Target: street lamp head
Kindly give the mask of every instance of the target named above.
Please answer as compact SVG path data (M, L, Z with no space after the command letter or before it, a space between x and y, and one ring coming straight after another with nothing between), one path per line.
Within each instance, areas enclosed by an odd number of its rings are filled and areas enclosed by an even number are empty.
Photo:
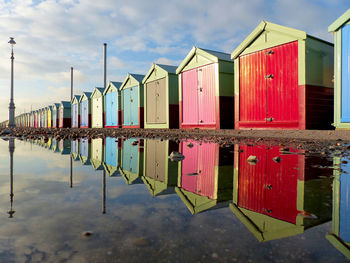
M9 44L13 45L17 44L16 43L13 37L10 37L10 40L8 42Z

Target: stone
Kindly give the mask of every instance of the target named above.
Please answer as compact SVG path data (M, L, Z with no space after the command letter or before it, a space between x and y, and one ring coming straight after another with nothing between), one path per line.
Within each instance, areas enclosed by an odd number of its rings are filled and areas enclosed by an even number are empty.
M172 161L178 162L184 160L185 158L185 156L178 152L174 151L170 154L169 159Z
M93 231L84 231L82 234L82 236L87 237L93 235Z
M141 247L149 246L150 244L150 242L145 238L138 238L134 240L133 240L132 244L136 246Z

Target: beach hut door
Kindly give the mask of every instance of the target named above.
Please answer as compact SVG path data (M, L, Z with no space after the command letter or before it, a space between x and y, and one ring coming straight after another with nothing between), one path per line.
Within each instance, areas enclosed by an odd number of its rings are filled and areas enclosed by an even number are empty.
M342 27L341 43L341 80L341 121L344 122L350 122L350 25L346 25Z

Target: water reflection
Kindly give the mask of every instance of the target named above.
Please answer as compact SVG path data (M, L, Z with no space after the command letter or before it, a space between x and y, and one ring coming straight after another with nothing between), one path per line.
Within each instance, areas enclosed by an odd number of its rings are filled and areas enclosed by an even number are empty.
M143 173L143 139L134 138L130 138L121 142L122 146L120 172L127 183L128 184L136 184L141 182L141 176Z
M292 149L281 151L280 147L237 145L233 147L220 147L216 144L190 140L177 143L173 141L132 138L126 140L109 137L94 139L81 138L73 141L51 139L50 146L52 151L71 155L56 155L64 165L56 176L60 177L51 189L60 190L51 197L40 188L40 200L51 205L59 200L65 208L52 212L61 223L63 219L74 223L74 228L61 239L71 241L78 238L71 235L71 231L80 232L82 223L85 230L94 230L97 234L88 239L78 239L79 247L82 243L87 252L99 245L104 257L107 249L117 253L124 249L125 255L131 255L137 249L151 251L164 245L172 254L166 261L188 246L211 252L206 255L209 262L214 253L227 253L224 261L232 260L232 255L241 262L256 261L261 258L252 252L260 249L268 261L273 261L269 253L275 248L273 256L279 259L285 259L287 254L282 254L283 248L296 247L304 254L310 250L324 251L318 243L329 245L328 240L304 241L294 235L304 232L308 228L319 225L331 219L332 200L331 187L333 170L329 167L334 164L326 158L306 157L304 152ZM339 241L342 247L338 249L342 252L350 247L350 239L346 233L346 225L341 230L342 222L346 224L346 205L342 205L340 200L347 200L346 178L342 180L339 174L338 185L334 178L334 188L333 209L339 211L338 217L333 211L333 228L327 239ZM185 259L181 256L174 261L202 261L201 255L187 251ZM180 151L185 157L183 161L173 162L168 158L173 151ZM144 237L152 241L145 247L134 245L133 240ZM20 207L19 187L16 185L16 207L18 211L24 211L25 206ZM316 228L315 232L324 237L329 228L326 224L323 228ZM35 177L37 181L31 185L43 183L44 188L53 183ZM273 241L265 245L252 242L256 238L260 241ZM33 143L49 148L49 141L43 144L38 140ZM248 156L256 156L256 161L247 162ZM6 210L13 211L13 196L10 195L11 208ZM80 159L82 166L76 166L76 161ZM13 180L9 192L13 194ZM70 219L73 209L75 219ZM276 242L272 240L290 237ZM89 170L95 176L89 176ZM329 254L339 253L335 250ZM70 171L69 180L66 175ZM68 156L70 161L70 169L68 163Z
M178 143L173 141L156 139L158 140L145 139L144 146L144 172L142 178L142 180L147 187L151 195L154 196L170 194L175 193L174 188L177 184L178 170L178 163L170 161L169 156L173 151L178 151Z
M306 159L302 151L289 149L285 152L281 151L281 147L235 145L235 162L233 196L233 203L229 205L231 209L242 222L254 235L260 241L265 241L287 237L302 233L308 228L329 220L331 217L331 209L330 205L331 195L330 179L331 169L318 168L312 165L313 158ZM331 163L324 159L326 166ZM257 159L252 158L248 158L253 156Z
M13 209L13 200L14 196L13 185L13 157L15 149L15 142L13 138L10 138L9 140L9 144L10 162L10 209L7 213L9 214L9 218L13 218L15 212Z
M331 233L327 234L326 237L332 245L340 251L346 258L350 260L350 202L349 198L350 188L350 165L346 159L342 163L340 158L334 158L334 164L338 169L334 170L333 191L333 210L332 225L332 229ZM346 174L340 172L340 168L345 170Z
M180 175L178 179L177 187L175 188L177 193L193 215L194 214L210 209L223 207L228 205L228 201L232 199L233 165L233 156L232 149L226 148L219 148L219 145L211 143L203 143L190 140L190 141L181 141L181 151L185 158L181 163L180 168Z

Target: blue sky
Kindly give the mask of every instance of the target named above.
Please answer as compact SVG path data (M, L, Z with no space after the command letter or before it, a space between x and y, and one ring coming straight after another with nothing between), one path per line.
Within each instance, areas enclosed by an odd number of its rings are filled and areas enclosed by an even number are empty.
M179 0L175 1L133 0L124 1L114 0L44 0L40 1L24 0L0 0L0 87L0 121L8 119L8 113L10 78L10 46L7 42L10 36L15 37L15 95L16 115L32 109L38 109L63 100L70 100L70 66L74 67L74 83L75 93L79 94L83 91L92 91L95 86L102 86L102 58L103 42L107 43L108 66L107 73L107 80L122 81L128 72L145 74L153 62L175 65L179 64L194 45L205 48L231 53L261 21L265 20L305 31L311 35L333 42L332 34L327 32L327 27L350 7L350 0L214 0Z

